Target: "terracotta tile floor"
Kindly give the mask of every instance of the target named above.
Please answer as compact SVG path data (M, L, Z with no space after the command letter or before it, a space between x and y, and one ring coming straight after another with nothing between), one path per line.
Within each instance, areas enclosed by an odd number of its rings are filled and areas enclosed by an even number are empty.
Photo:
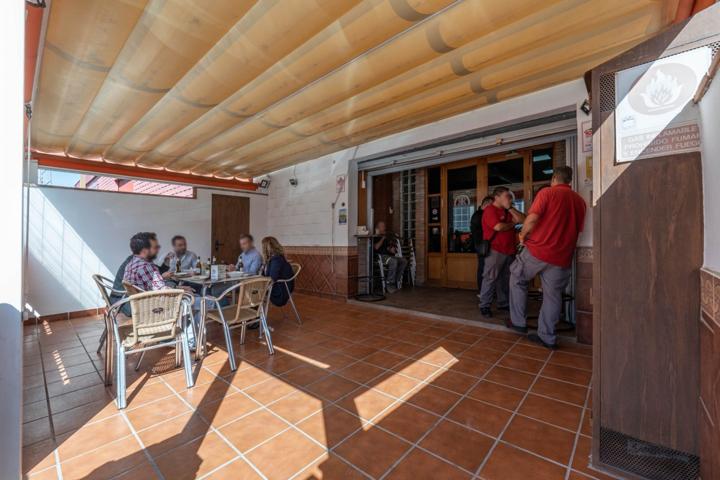
M496 324L502 326L509 314L493 307L493 317L487 318L481 315L478 306L478 299L475 292L464 289L460 289L432 286L417 286L413 287L406 285L395 293L386 296L385 300L380 301L375 304L400 309L409 309L446 318L457 318ZM537 317L541 302L531 296L528 301L528 324L537 326ZM574 327L570 324L561 321L558 327L558 335L575 338Z
M121 412L114 405L114 388L105 388L101 378L103 358L95 353L103 324L97 317L28 325L25 331L24 470L27 478L40 479L183 479L198 478L337 479L360 478L422 479L532 479L608 478L588 468L590 349L568 343L552 354L507 331L445 322L353 304L296 296L304 322L302 327L276 309L272 316L276 353L272 359L252 331L245 346L235 345L239 370L230 372L221 329L210 326L211 353L195 368L196 386L187 391L182 372L175 368L172 350L149 351L138 372L133 371L134 357L128 361L128 408Z

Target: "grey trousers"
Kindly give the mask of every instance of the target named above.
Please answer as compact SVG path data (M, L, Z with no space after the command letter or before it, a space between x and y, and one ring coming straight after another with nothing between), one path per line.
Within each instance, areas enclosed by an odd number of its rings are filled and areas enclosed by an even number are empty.
M383 255L383 262L387 267L387 273L386 282L388 286L397 287L398 280L402 280L405 269L407 265L407 260L402 257L391 256Z
M497 306L500 308L507 307L509 300L508 292L509 288L509 267L514 257L510 255L506 255L493 250L491 250L489 255L485 258L480 297L480 308L490 308L494 297L497 293Z
M555 326L559 320L562 307L562 295L568 284L571 274L571 268L564 268L543 262L532 255L526 248L518 256L510 267L510 312L513 325L522 327L526 326L526 311L528 284L536 275L540 274L542 290L542 303L538 323L538 335L546 344L555 344L557 340L555 332Z

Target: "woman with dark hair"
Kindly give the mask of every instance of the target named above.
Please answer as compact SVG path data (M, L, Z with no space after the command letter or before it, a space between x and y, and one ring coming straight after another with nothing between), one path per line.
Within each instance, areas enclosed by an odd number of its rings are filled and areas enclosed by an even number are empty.
M261 245L264 262L264 267L263 274L271 278L273 282L280 280L286 280L292 278L294 274L292 267L285 257L283 248L275 237L269 236L262 239ZM288 303L289 297L288 289L283 285L279 284L275 284L272 289L270 300L273 305L281 307ZM294 281L290 281L288 284L289 291L292 292L294 288Z

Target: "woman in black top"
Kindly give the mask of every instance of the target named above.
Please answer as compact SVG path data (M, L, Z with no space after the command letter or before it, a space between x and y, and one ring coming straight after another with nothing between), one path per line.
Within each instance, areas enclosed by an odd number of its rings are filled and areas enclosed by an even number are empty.
M286 280L292 278L294 274L292 267L285 257L283 248L275 237L268 236L262 239L261 245L264 262L263 274L271 278L273 282L280 280ZM289 297L288 291L283 284L275 284L272 289L270 299L273 305L281 307L288 303ZM294 281L290 281L288 284L289 291L292 292L294 288Z

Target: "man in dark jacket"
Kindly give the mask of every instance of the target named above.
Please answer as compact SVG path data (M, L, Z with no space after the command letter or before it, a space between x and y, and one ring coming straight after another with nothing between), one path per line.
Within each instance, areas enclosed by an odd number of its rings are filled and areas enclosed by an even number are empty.
M479 247L483 238L482 225L482 217L483 211L493 200L493 196L487 196L482 199L476 212L473 213L470 222L470 226L471 234L476 252L479 252ZM478 261L477 272L477 278L478 298L482 287L482 282L485 259L486 258L478 253L477 256Z

